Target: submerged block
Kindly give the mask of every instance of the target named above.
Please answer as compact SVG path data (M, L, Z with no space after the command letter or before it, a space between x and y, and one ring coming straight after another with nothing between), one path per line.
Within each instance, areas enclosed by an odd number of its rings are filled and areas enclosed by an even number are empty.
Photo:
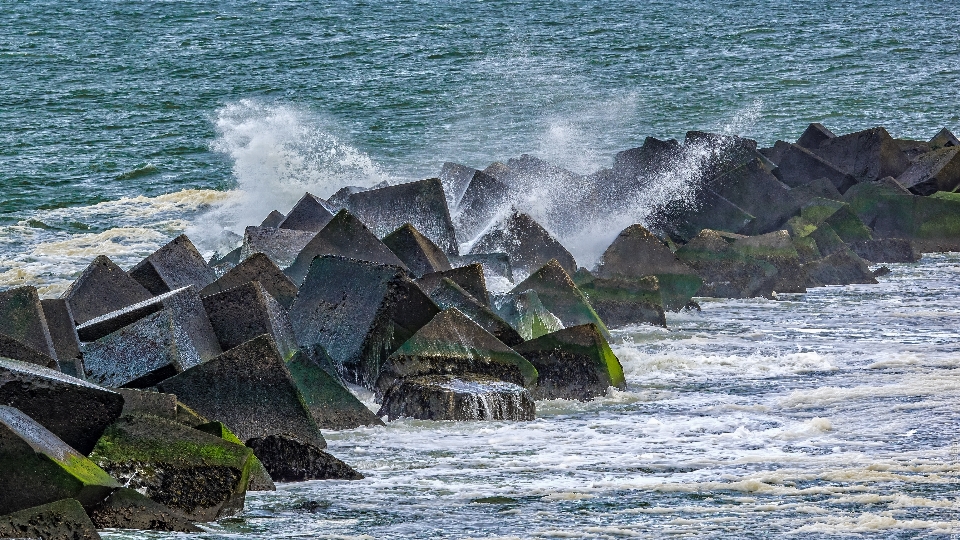
M424 180L374 189L352 194L348 197L346 206L350 211L371 228L378 237L383 237L408 222L446 253L458 254L457 240L441 181L437 177Z
M91 508L120 486L110 475L65 443L36 421L16 408L0 405L0 466L4 472L0 477L0 515L68 498L76 499L86 508Z
M851 250L864 260L876 263L895 263L916 262L920 260L922 255L916 247L910 240L898 238L882 238L882 239L859 241L850 244Z
M475 420L498 421L530 421L535 419L535 402L526 388L488 376L467 374L463 375L435 375L407 378L392 387L384 397L379 416L387 416L390 420L405 417L427 420L447 420L470 421Z
M607 328L595 311L589 301L573 282L569 275L556 260L552 260L515 287L511 292L517 293L532 289L536 292L544 307L556 316L567 327L590 323L594 323L605 335L609 335Z
M97 528L103 529L110 528L162 531L171 532L201 532L203 531L177 510L172 509L149 498L132 489L126 488L120 488L90 511L90 518Z
M264 334L268 334L272 337L284 359L289 359L296 352L298 347L292 326L285 310L263 287L258 281L252 281L222 292L203 298L203 304L222 350L226 351Z
M309 193L304 195L287 215L283 221L278 225L278 228L316 232L320 231L333 217L331 209L320 199Z
M865 261L848 248L845 247L813 263L808 264L807 272L811 283L817 285L877 284L878 282Z
M22 362L0 358L0 404L17 408L41 424L70 446L83 454L88 454L93 448L104 429L120 415L124 405L124 398L119 394L53 370Z
M450 262L444 252L428 238L423 235L412 225L407 223L383 238L383 242L406 266L416 277L431 273L451 269Z
M108 427L90 458L129 488L137 491L155 501L183 514L187 519L197 521L210 521L242 511L254 456L248 448L169 420L150 416L124 416Z
M315 258L309 272L290 311L290 317L300 346L308 350L319 344L333 360L341 377L351 383L372 386L376 380L383 360L430 320L440 310L418 286L408 278L400 268L333 256Z
M537 380L537 371L529 362L459 311L454 308L443 311L419 330L387 359L382 368L376 386L382 395L392 386L406 378L431 375L466 374L484 375L530 388Z
M343 430L366 426L384 425L382 421L333 376L329 374L319 362L305 354L299 353L287 361L287 366L308 407L313 418L321 430Z
M254 253L199 292L200 296L204 297L231 289L252 281L257 281L285 308L289 308L297 294L297 287L269 257L262 253Z
M535 366L539 374L537 385L532 391L534 399L574 399L585 401L604 395L610 386L625 391L626 385L621 364L610 348L605 338L593 323L563 329L526 342L513 348Z
M287 482L336 479L341 480L359 480L365 478L350 466L314 445L290 437L279 435L273 435L265 437L252 439L246 443L264 465L274 481Z
M128 274L148 290L155 295L161 294L192 285L200 290L217 279L215 273L206 263L203 257L186 235L182 234L146 258L131 269Z
M449 278L443 278L435 287L426 291L442 310L456 308L498 339L508 346L514 346L524 342L523 337L509 324L487 306L479 301L473 296Z
M477 240L470 251L471 254L486 253L506 253L509 257L514 270L529 274L554 259L566 270L571 273L576 271L577 265L574 258L565 247L529 215L514 210L495 224Z
M436 272L424 275L417 279L417 284L426 291L434 290L439 286L443 279L450 279L481 303L489 307L490 304L483 267L480 263L472 263L449 270Z
M272 338L264 335L231 349L212 360L194 367L160 383L159 390L177 395L178 399L205 417L217 419L230 426L241 440L275 434L288 434L324 447L325 442L305 403Z
M72 360L80 357L80 344L74 321L74 317L66 300L62 299L43 299L40 304L50 333L58 362L65 364ZM75 373L68 373L76 377Z
M524 340L530 340L563 328L563 322L542 305L536 290L529 289L524 291L510 293L499 299L497 303L497 313L515 329Z
M334 255L386 265L391 265L406 269L405 264L355 216L346 210L341 210L300 252L293 263L284 271L298 287L307 275L314 258L325 255Z
M76 539L89 540L99 540L100 538L95 525L87 515L80 503L74 499L63 499L58 501L26 509L0 517L0 538L37 538L45 540L72 540Z
M0 333L24 343L39 352L53 359L58 359L39 296L36 288L31 286L22 286L0 292Z
M61 297L67 302L78 325L100 316L149 299L153 296L150 292L105 256L98 256L79 276Z
M280 268L285 268L291 265L302 250L313 238L316 233L309 231L304 231L266 227L246 227L240 255L241 259L245 260L255 253L263 253Z

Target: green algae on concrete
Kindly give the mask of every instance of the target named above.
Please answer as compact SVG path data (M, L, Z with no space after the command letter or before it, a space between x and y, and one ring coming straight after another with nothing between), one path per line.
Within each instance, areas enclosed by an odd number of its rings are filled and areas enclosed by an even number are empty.
M16 408L0 405L0 472L0 515L67 498L77 499L84 506L89 508L101 501L120 485L116 480L90 460L69 446L40 424Z
M251 449L163 418L148 416L124 416L107 429L91 456L92 460L119 479L128 487L137 490L156 501L181 512L191 520L210 521L242 511L253 461Z
M537 372L533 365L454 307L440 313L391 355L385 363L377 383L378 392L385 393L392 385L405 378L432 375L456 375L468 373L492 377L525 387L532 387L537 379Z
M622 367L605 338L592 323L564 329L524 343L514 349L535 366L539 372L538 384L532 391L535 399L574 399L586 401L605 394L610 386L625 391L626 385Z
M287 361L287 366L319 428L323 430L338 430L351 429L363 426L371 426L384 425L381 420L334 377L327 372L314 358L300 352Z
M553 314L543 306L536 291L530 289L520 292L512 292L499 300L496 312L515 329L524 340L533 339L560 329L564 327L563 323Z
M443 278L434 289L427 291L431 298L443 309L456 308L508 346L513 346L523 342L523 338L517 331L486 305L482 303L452 280L448 278Z
M67 498L0 516L0 538L36 538L46 540L99 540L100 538L95 526L77 499Z
M255 455L251 458L254 462L251 466L249 483L247 487L247 491L275 491L276 487L273 482L270 475L258 458ZM214 421L194 427L198 430L220 438L228 442L243 446L247 446L222 422Z
M532 289L537 292L538 297L546 309L558 317L565 327L590 323L594 323L605 335L609 335L609 331L584 294L574 283L562 266L555 260L551 260L515 287L510 293L516 293Z

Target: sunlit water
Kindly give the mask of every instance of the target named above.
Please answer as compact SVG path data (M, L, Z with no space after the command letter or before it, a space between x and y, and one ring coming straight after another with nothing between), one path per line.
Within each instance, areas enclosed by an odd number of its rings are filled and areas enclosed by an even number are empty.
M917 265L898 265L877 285L820 288L775 300L703 300L703 310L669 316L670 331L645 326L617 332L615 351L623 363L629 389L593 402L538 402L538 420L529 423L396 421L384 427L325 433L332 452L367 475L361 482L319 481L282 485L277 492L250 494L245 515L215 524L204 538L590 538L653 537L736 538L775 535L908 538L960 535L960 454L957 405L960 394L960 291L960 254L927 256Z

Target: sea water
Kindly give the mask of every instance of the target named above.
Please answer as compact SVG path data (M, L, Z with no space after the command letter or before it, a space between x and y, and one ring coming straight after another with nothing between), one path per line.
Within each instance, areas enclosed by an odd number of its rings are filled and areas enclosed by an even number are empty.
M616 151L640 145L646 136L681 138L689 128L740 134L770 146L776 139L795 140L810 121L843 133L883 124L896 137L928 139L943 126L960 133L960 43L951 6L932 2L441 2L91 2L1 1L0 14L0 287L35 284L46 298L57 296L97 254L107 254L126 269L183 231L208 255L273 209L285 211L307 190L326 197L344 185L372 186L436 176L445 160L476 167L528 153L585 175L611 164ZM331 451L365 474L365 481L289 483L274 493L249 494L246 514L212 525L207 538L524 538L840 536L945 537L960 533L960 438L957 434L960 346L959 256L941 253L894 269L879 285L819 288L773 300L702 300L702 310L668 315L668 329L640 326L616 331L612 343L626 373L628 389L592 402L538 402L538 420L529 423L400 421L378 428L326 433ZM621 225L612 217L565 239L588 268ZM680 170L663 192L681 197L688 171ZM116 532L106 537L169 538L172 534Z

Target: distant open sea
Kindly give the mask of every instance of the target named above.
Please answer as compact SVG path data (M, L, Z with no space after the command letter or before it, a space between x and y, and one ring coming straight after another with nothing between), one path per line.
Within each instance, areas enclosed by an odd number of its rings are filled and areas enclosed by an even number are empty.
M68 2L0 0L0 287L37 284L43 296L56 296L97 254L106 254L126 268L185 230L207 255L223 245L223 231L258 223L273 208L285 212L307 189L324 198L342 187L435 177L446 160L478 168L527 153L585 174L612 164L615 152L642 144L645 137L680 138L690 129L732 132L756 139L764 146L797 138L809 122L822 122L837 133L884 125L894 137L928 139L944 126L960 134L960 12L955 4L928 1L556 2ZM944 537L960 532L958 424L960 325L957 256L937 255L895 269L879 286L817 289L789 300L704 301L704 312L671 315L669 332L643 327L618 331L615 346L627 372L629 389L593 404L539 402L540 419L531 424L398 422L385 428L328 434L332 450L368 476L363 482L290 484L274 494L249 496L248 514L216 525L204 538L539 538L839 536ZM110 538L168 538L164 534L112 533Z

